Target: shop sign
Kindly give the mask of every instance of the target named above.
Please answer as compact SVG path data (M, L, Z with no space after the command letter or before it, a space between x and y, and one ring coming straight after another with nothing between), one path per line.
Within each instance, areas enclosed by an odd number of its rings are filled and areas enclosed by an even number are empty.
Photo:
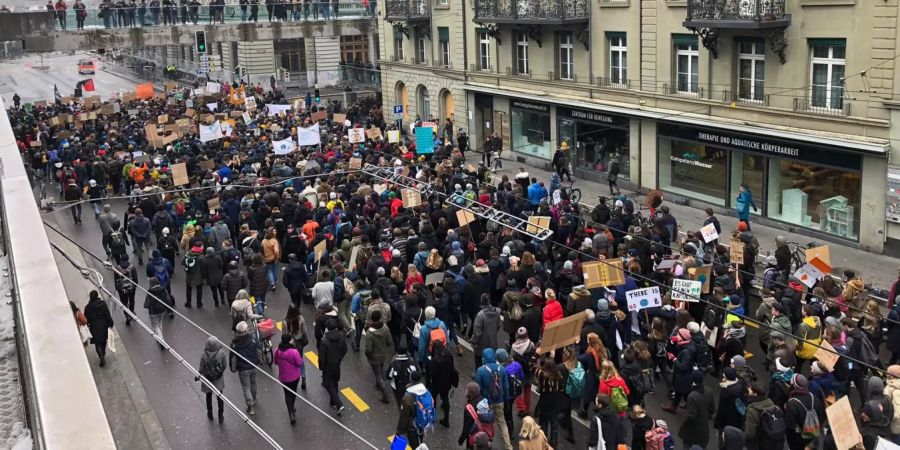
M795 141L773 139L757 135L733 133L712 128L703 129L670 124L659 124L659 136L673 137L710 145L723 148L746 151L784 159L794 159L839 167L851 170L861 170L861 160L859 153L830 146L818 145Z
M523 109L541 112L549 112L549 107L546 105L537 104L529 103L521 101L513 101L512 104L513 107Z
M586 121L614 125L620 125L624 126L628 124L629 118L618 116L614 116L593 111L571 110L562 110L561 114L578 121Z

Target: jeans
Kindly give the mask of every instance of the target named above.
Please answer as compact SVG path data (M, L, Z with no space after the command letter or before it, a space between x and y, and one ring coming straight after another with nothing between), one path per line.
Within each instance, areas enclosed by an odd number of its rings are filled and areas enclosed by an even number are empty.
M255 302L256 302L255 306L258 314L262 316L264 315L265 307L265 293L254 296L256 297L255 298Z
M143 262L143 251L145 247L148 252L152 251L149 237L145 238L141 238L135 236L132 242L133 246L134 254L136 255L139 262Z
M271 285L276 285L277 281L277 273L278 265L277 260L276 262L268 263L266 264L267 274L269 281Z
M95 217L99 216L101 212L101 206L100 202L91 202Z
M248 408L256 404L257 391L256 374L255 368L250 370L243 370L239 371L239 378L243 393L244 398Z
M247 12L246 8L242 8L241 11L241 22L246 22L247 20Z
M224 289L221 286L221 284L217 284L215 285L211 285L209 286L212 293L212 296L215 304L218 305L220 301L224 305L226 302Z
M511 443L509 430L505 418L505 403L496 403L491 405L495 414L495 426L499 425L500 436L505 450L513 450Z
M150 324L151 328L155 334L159 337L159 339L164 341L162 331L162 321L165 314L155 314L150 316Z
M286 406L289 413L295 411L294 405L296 400L296 394L297 388L300 381L300 377L296 380L288 382L281 382L288 387L283 389L285 401Z
M80 203L74 205L71 209L72 216L74 221L76 222L80 222L81 221L81 217L82 207Z
M323 3L322 5L321 3L321 11L324 19L327 20L330 18L330 9L328 4L327 3Z

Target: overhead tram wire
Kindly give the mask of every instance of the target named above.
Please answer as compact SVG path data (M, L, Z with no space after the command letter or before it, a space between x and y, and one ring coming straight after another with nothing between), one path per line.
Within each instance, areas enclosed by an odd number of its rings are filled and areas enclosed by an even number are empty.
M226 403L240 418L246 424L275 449L282 450L282 446L249 417L209 380L201 374L182 356L169 345L161 336L156 334L152 329L133 312L126 307L119 298L104 286L102 274L95 269L81 266L72 256L51 241L50 245L77 269L97 288L101 290L111 299L134 321L145 331L150 335L183 366L215 395ZM90 273L96 274L96 279L91 281Z
M114 265L99 257L79 243L64 234L51 224L44 222L46 226L77 247L84 253L130 282L139 290L163 304L170 311L204 334L215 339L229 352L234 356L242 360L284 389L293 394L299 399L366 445L373 450L379 450L378 446L369 441L327 413L293 389L280 382L278 378L232 349L229 345L221 341L218 336L213 334L175 309L140 285L136 280L132 280L128 275L122 272Z

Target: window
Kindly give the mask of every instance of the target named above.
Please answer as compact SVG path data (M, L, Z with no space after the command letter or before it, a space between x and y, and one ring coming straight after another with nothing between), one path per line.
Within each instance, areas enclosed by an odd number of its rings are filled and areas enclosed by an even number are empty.
M293 73L301 72L305 72L306 70L305 52L297 51L286 51L281 54L281 67Z
M340 36L340 44L342 59L346 62L368 62L369 60L367 36L361 35L357 35L353 36Z
M608 35L610 54L610 83L616 85L624 85L627 80L627 54L626 35L623 33L611 33Z
M574 80L574 49L572 35L570 32L559 33L559 66L558 75L560 80Z
M490 37L486 30L478 30L479 46L479 69L488 71L491 70L490 49Z
M448 6L449 4L449 0L436 0L436 5L439 6Z
M516 74L521 75L526 75L530 74L529 61L528 35L524 32L516 32Z
M698 46L695 35L687 37L676 37L675 41L676 61L676 91L680 93L694 93L698 92L699 84L699 57Z
M738 98L743 100L762 101L764 89L765 49L763 41L742 41L738 43Z
M846 45L844 40L825 40L819 41L813 40L811 44L811 106L832 109L843 109L843 80L845 72L845 53Z
M402 61L405 59L404 52L404 36L402 32L396 29L394 31L394 55L396 61Z
M424 36L418 36L416 40L416 62L422 64L426 64L426 41Z
M446 27L438 27L439 40L440 60L441 67L450 68L451 64L450 52L449 37L449 29Z

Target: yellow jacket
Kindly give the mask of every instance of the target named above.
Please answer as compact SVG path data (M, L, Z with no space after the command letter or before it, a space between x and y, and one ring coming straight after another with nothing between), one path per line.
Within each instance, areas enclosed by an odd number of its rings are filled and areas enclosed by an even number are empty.
M263 258L265 263L270 263L277 262L280 258L281 255L280 250L280 244L276 238L267 238L262 241Z
M822 339L822 327L819 317L814 316L810 317L805 317L797 329L797 335L803 339L796 350L796 354L799 358L808 359L814 358L815 354Z

